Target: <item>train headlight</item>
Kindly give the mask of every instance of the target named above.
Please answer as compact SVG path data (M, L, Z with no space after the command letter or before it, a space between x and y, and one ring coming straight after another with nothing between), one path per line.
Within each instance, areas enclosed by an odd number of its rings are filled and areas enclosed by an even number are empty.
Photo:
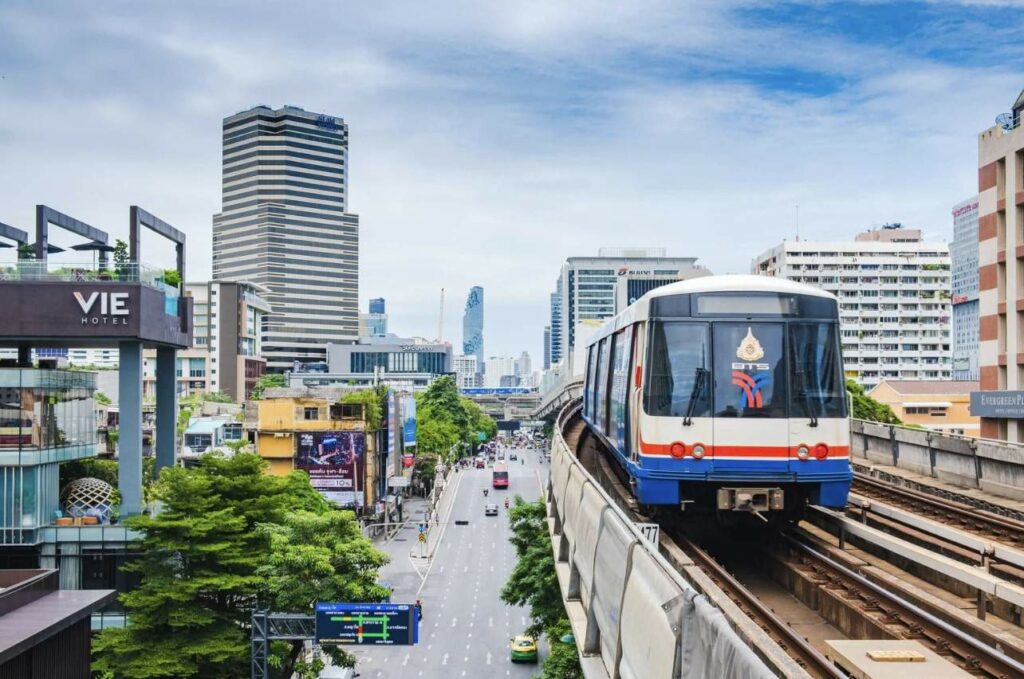
M691 453L694 459L699 460L703 458L705 454L705 449L703 445L698 443L693 446Z
M815 446L814 453L815 457L820 460L824 460L828 457L829 447L824 443L819 443Z
M681 458L685 455L686 451L686 445L680 442L674 442L670 447L670 454L675 458Z
M797 455L798 459L803 460L808 460L810 453L810 449L805 445L801 444L797 450Z

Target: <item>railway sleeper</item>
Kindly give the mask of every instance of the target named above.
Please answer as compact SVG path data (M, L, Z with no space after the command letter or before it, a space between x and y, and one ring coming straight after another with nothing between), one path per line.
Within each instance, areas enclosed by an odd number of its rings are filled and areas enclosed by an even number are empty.
M816 549L834 560L841 561L846 566L887 590L951 625L969 632L974 637L986 645L1001 649L1010 657L1019 662L1024 662L1024 641L1019 630L1002 621L989 622L976 618L975 606L970 599L953 602L940 597L925 587L908 580L901 574L894 574L840 549L826 540L830 537L825 531L812 529L806 532ZM885 608L890 615L885 620L892 624L894 615L903 628L900 636L904 638L914 638L919 635L918 628L909 614ZM990 604L1008 605L1004 602L985 602Z

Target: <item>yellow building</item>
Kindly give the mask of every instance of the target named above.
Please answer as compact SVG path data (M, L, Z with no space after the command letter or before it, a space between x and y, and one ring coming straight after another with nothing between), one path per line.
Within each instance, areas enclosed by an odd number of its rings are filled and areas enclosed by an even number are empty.
M352 390L325 388L269 388L258 403L257 453L269 462L271 474L286 475L296 468L309 472L312 485L327 498L343 505L373 506L378 501L379 475L374 432L368 431L363 404L340 403L342 396Z
M925 380L883 380L868 393L872 398L891 407L897 417L904 422L938 432L976 437L980 435L980 418L972 416L969 411L970 393L978 390L978 381Z

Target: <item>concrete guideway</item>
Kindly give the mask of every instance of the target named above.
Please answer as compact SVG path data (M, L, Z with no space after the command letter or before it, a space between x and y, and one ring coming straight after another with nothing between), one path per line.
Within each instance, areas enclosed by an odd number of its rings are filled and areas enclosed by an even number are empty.
M516 449L516 454L527 462L509 462L510 488L504 491L491 488L491 468L451 472L439 499L433 525L428 532L427 558L419 558L418 523L425 518L429 503L418 498L405 504L410 520L387 542L377 546L392 556L392 562L382 570L380 579L393 587L393 602L423 600L423 615L418 646L375 646L347 647L359 658L356 670L363 679L393 677L533 677L538 667L532 664L512 664L509 658L509 638L522 632L529 623L527 610L505 605L498 597L516 561L503 499L520 495L532 501L541 495L540 477L547 475L536 450ZM498 517L484 517L485 503L499 504ZM456 520L467 520L469 525L454 525ZM484 487L490 490L486 499L483 495ZM541 644L541 658L547 653Z

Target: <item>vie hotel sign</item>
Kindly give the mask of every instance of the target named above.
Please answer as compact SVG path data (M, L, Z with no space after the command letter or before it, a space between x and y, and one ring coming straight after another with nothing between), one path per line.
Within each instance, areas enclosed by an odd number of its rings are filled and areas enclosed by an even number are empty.
M998 418L1024 419L1024 391L979 391L970 393L970 413L974 416Z
M127 325L129 313L128 304L129 292L104 292L96 291L86 294L76 290L72 294L82 311L81 325Z

